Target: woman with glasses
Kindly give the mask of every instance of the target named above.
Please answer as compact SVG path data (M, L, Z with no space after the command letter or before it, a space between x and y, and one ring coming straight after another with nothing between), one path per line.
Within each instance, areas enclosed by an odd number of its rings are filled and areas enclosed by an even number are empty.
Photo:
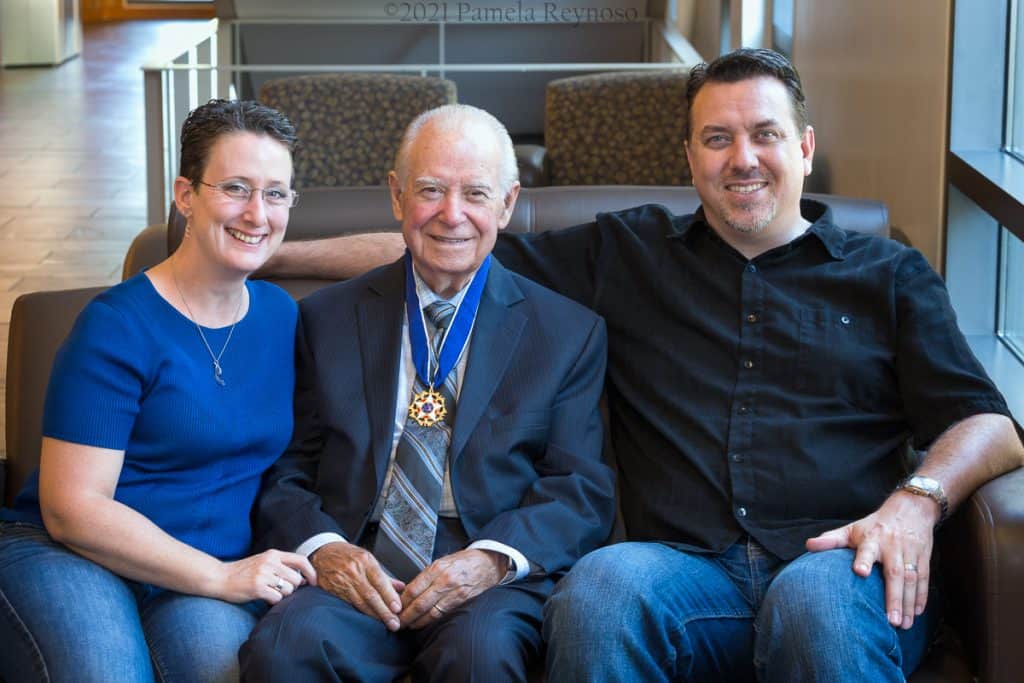
M296 195L291 189L294 128L281 113L255 103L215 100L191 112L182 129L181 171L174 184L175 203L188 224L179 249L162 263L102 293L85 308L55 360L45 406L41 462L11 508L0 514L0 678L11 681L46 680L62 681L231 680L238 677L236 651L268 604L275 604L304 582L315 583L315 572L305 557L277 549L250 556L250 513L263 473L285 448L292 433L293 352L297 310L289 295L272 284L247 279L280 245Z

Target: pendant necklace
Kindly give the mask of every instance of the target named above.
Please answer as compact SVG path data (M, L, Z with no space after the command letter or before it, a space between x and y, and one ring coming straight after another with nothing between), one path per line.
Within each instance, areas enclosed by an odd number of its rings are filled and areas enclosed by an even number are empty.
M214 378L219 386L226 386L220 362L231 340L244 297L244 293L240 297L233 317L234 321L230 328L226 339L219 353L215 355L201 327L198 323L183 293L177 278L175 268L171 264L172 278L181 299L184 304L190 320L195 326L206 349L212 359Z

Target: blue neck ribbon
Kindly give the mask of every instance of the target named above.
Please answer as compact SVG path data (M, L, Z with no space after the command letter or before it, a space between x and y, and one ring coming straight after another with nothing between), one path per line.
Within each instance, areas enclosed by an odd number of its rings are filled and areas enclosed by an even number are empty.
M491 255L487 256L477 271L466 293L458 307L443 341L436 364L436 372L431 374L431 353L427 338L424 316L417 294L411 255L407 249L405 256L405 293L409 333L413 362L418 376L424 385L434 389L435 383L442 383L457 363L470 334L491 263Z

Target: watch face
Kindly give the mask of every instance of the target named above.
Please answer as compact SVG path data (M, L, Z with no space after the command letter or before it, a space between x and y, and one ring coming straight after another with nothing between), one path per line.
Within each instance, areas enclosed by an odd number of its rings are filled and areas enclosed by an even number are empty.
M941 489L940 484L932 478L920 476L913 476L907 482L908 486L915 487L933 494Z

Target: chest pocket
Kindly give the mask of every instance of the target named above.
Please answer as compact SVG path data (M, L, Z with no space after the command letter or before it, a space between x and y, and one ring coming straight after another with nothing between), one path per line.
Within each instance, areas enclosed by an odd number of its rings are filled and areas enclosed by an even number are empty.
M515 415L506 415L492 421L491 426L492 435L496 437L508 435L508 438L516 439L545 438L550 428L551 410L538 410L536 411L528 411Z
M870 316L834 309L806 308L799 311L799 346L794 389L800 394L817 397L836 398L859 409L871 412L888 409L896 396L896 381L892 351L884 330Z

